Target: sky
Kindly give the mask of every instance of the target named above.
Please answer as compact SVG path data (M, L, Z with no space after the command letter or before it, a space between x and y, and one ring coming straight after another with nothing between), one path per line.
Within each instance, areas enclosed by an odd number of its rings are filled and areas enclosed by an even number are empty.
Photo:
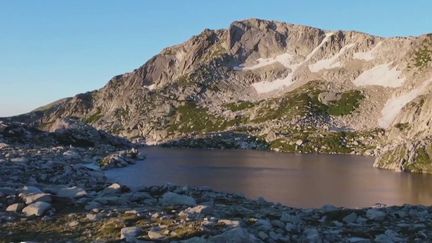
M152 1L142 0L69 0L0 0L0 117L8 116L24 113L59 99L103 87L113 76L130 71L142 65L165 47L181 43L206 28L214 29L227 28L232 21L250 18L262 18L312 26L330 30L356 30L386 37L395 36L418 35L432 32L432 1L428 0L299 0L220 0L216 1L206 0L157 0Z

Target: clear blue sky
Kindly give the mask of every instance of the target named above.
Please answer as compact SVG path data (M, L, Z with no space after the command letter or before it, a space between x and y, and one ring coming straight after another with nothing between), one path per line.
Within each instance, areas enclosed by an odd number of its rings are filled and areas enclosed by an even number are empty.
M256 17L314 26L329 29L357 30L383 36L416 35L432 32L432 0L314 0L264 0L182 0L157 0L151 1L139 0L69 0L0 0L0 117L27 112L37 107L61 98L102 87L112 76L133 70L165 47L182 42L206 28L226 28L234 20Z

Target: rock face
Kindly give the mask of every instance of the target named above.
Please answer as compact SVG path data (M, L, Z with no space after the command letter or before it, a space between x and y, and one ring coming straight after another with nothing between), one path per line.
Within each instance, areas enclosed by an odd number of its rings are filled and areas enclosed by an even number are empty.
M68 122L69 117L75 117L99 129L150 144L185 142L190 145L195 138L207 138L216 133L241 134L249 139L234 136L229 142L217 143L221 147L234 147L238 148L265 147L276 151L372 154L393 149L373 150L380 144L384 146L390 142L384 132L397 129L407 122L414 128L405 138L414 139L418 132L425 136L432 135L429 124L430 114L429 103L411 105L421 96L429 97L432 80L432 34L414 37L383 38L362 33L349 31L327 31L310 27L257 19L235 21L225 30L205 30L184 43L167 48L133 71L114 77L101 89L61 100L30 113L12 119L27 122L49 131L58 131L58 139L79 145L94 144L93 138L107 140L106 135L99 132L83 133L74 131L76 126ZM385 164L377 162L377 166L387 168L398 167L404 170L410 170L410 166L399 166L399 158ZM417 121L416 116L426 118ZM252 141L262 139L259 144ZM61 132L66 127L68 132Z

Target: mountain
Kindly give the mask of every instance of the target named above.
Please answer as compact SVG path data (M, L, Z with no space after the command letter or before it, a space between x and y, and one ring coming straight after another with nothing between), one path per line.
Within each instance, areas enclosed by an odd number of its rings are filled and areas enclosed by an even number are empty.
M432 34L415 37L403 37L385 38L352 31L328 31L311 27L256 19L233 22L228 29L216 30L205 30L184 43L167 48L134 71L114 77L101 89L61 100L15 119L28 122L48 131L58 118L74 117L82 120L97 128L132 139L142 140L149 144L163 144L187 146L254 148L266 148L278 151L301 152L348 153L378 155L374 166L391 169L432 173L431 121L432 45Z

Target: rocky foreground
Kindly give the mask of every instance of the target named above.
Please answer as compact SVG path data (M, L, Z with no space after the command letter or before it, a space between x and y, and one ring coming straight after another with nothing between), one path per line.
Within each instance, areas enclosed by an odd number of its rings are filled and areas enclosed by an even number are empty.
M166 242L171 241L190 242L423 242L432 240L432 207L419 206L381 207L358 209L349 209L327 206L317 209L299 209L259 200L251 200L239 195L217 192L205 187L188 187L168 185L145 187L133 190L117 183L111 182L104 176L103 168L126 166L145 157L130 145L77 122L68 120L59 123L59 128L50 133L44 133L20 124L0 123L0 242L19 242L23 241L42 242L132 242L147 241Z

